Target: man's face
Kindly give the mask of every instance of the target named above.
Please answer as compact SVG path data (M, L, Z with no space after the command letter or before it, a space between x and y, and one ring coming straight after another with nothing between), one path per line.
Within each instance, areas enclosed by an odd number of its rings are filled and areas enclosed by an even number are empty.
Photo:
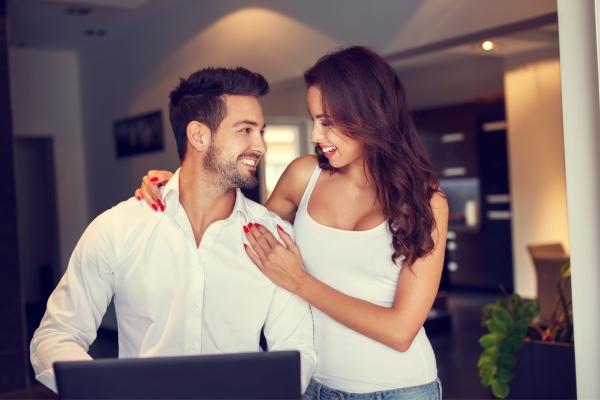
M204 168L218 175L225 189L238 188L249 189L255 187L258 182L256 175L257 165L261 157L267 150L262 136L265 125L261 105L254 96L224 96L227 111L227 115L220 124L216 132L213 132L210 145L206 151L203 161Z

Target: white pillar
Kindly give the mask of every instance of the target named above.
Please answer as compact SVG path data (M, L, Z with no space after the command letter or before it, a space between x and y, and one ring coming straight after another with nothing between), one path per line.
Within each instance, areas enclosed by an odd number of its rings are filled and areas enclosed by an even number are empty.
M600 399L600 341L597 336L600 331L600 112L598 50L598 38L595 17L600 0L558 0L558 12L563 114L568 213L571 256L577 386L578 399Z

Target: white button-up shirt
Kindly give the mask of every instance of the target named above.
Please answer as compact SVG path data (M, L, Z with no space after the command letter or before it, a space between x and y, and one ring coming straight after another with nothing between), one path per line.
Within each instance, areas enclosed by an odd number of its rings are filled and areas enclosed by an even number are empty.
M114 296L118 324L119 358L231 353L259 351L260 332L263 327L269 350L298 350L301 354L301 385L304 392L316 365L316 356L313 346L313 324L308 304L302 299L275 285L254 265L245 252L243 225L256 221L277 235L277 223L291 233L291 226L262 206L245 198L238 188L233 213L226 219L210 224L197 248L191 225L185 211L179 202L179 170L163 191L163 201L167 206L164 213L158 213L133 198L118 205L98 216L87 228L73 252L66 272L48 301L47 310L31 342L31 361L38 380L55 391L56 387L52 366L55 361L92 359L87 352L109 303Z

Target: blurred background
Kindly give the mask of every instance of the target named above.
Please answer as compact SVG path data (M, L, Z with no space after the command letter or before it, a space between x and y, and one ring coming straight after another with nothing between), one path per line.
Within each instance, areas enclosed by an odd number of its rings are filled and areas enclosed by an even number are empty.
M558 42L557 7L556 0L302 0L1 0L5 5L9 107L5 123L12 125L16 207L14 225L18 236L5 240L6 253L18 261L19 271L4 274L2 287L8 302L18 298L20 311L1 318L18 333L5 333L13 347L0 354L0 390L11 396L53 396L34 383L25 348L44 311L46 299L64 272L73 248L87 225L100 213L132 195L149 169L175 170L180 166L168 117L168 94L182 77L207 66L243 66L264 75L271 85L270 94L261 100L268 127L264 136L269 150L260 167L260 186L247 195L263 203L290 160L313 151L309 139L312 124L307 109L302 72L328 51L344 45L370 45L391 63L405 86L420 136L438 171L441 185L448 195L451 212L445 270L438 300L426 327L435 349L445 398L490 398L489 390L480 386L476 362L481 351L477 340L486 330L480 327L481 308L503 290L531 299L538 297L538 274L529 246L560 244L557 257L568 260L569 249ZM92 351L99 357L116 356L116 319L108 312Z

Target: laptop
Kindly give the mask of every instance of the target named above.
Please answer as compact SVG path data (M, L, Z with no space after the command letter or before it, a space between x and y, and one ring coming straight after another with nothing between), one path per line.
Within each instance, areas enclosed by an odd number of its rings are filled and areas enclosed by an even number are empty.
M140 398L155 399L159 398L182 399L299 399L301 395L300 374L300 354L296 351L283 351L214 355L148 358L106 359L90 361L56 362L54 365L59 399L113 399Z

